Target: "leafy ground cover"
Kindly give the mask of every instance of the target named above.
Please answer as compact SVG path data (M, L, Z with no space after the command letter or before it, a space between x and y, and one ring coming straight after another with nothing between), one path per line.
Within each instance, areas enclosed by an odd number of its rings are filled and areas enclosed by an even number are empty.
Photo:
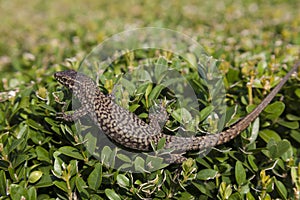
M35 0L24 3L17 1L0 1L1 12L0 43L0 199L130 199L134 198L177 199L299 199L300 187L300 175L299 152L300 138L299 123L300 119L299 106L300 100L299 78L293 77L288 82L255 123L230 143L219 146L203 158L190 158L180 166L172 165L153 172L130 173L105 167L105 160L98 160L90 154L77 134L74 124L60 121L55 118L56 112L61 111L63 101L70 102L70 93L56 82L53 77L54 72L69 69L76 69L81 61L95 46L114 33L136 27L152 26L172 29L187 34L204 46L211 55L221 61L219 67L223 74L226 91L227 116L233 116L232 121L242 117L261 101L299 57L300 47L300 6L298 1L210 1L206 2L156 1L147 2L129 1L125 3L116 2L72 1L42 1ZM128 66L137 64L138 54L134 54L120 61L112 71L106 73L101 87L109 92L116 80L114 74L128 70ZM134 102L140 105L139 114L147 119L147 95L154 91L154 87L144 92L140 99ZM195 72L186 64L187 77L193 81ZM178 64L176 58L168 57L161 54L166 60L157 61ZM181 119L173 115L169 121L169 126L178 123ZM105 147L103 155L112 155L112 150ZM195 90L201 91L194 82ZM142 161L135 165L144 165Z

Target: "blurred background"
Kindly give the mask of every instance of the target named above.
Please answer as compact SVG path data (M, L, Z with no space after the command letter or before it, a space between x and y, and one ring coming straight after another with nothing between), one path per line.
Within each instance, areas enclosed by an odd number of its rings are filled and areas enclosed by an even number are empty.
M0 30L0 72L15 72L31 66L33 61L37 69L46 68L69 57L76 57L80 59L99 43L113 34L130 29L148 26L172 29L186 34L200 42L206 49L210 53L217 58L225 59L234 66L241 62L234 62L243 52L254 53L274 50L278 47L290 45L300 45L300 18L299 14L300 2L296 0L284 1L285 0L265 1L257 0L235 1L231 0L219 1L215 0L209 1L199 1L195 0L185 1L160 1L156 0L144 2L131 0L125 2L113 1L96 1L90 0L84 1L74 0L52 1L33 0L28 2L17 0L12 1L0 0L0 17L1 21Z

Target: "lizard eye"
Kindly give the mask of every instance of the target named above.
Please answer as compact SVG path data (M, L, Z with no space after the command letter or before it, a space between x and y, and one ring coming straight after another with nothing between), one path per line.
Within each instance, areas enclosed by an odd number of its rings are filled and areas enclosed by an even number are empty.
M75 83L71 80L69 80L67 79L66 81L69 86L73 86L74 84L72 83Z

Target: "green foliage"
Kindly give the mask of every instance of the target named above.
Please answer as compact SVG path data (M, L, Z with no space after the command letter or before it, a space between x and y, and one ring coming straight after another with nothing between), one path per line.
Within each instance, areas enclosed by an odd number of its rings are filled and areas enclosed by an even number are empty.
M137 199L141 198L170 199L299 199L300 193L300 149L299 79L291 78L273 101L253 124L237 138L227 144L219 146L203 158L193 156L181 165L166 166L161 160L150 157L139 157L131 158L116 149L106 146L98 154L99 161L90 153L96 150L96 142L92 134L88 134L83 138L77 135L75 124L61 121L55 118L56 113L65 108L71 109L71 94L53 79L54 72L72 68L76 70L84 56L99 43L112 34L130 27L154 26L171 28L186 33L203 45L211 55L220 60L219 69L223 75L227 93L226 100L228 107L224 120L228 126L246 115L278 82L295 60L299 59L300 41L299 1L294 0L286 2L279 0L267 2L259 1L208 1L199 3L193 0L188 3L177 1L168 2L150 1L143 3L136 1L121 3L108 3L104 1L65 1L61 2L33 0L24 4L14 1L0 1L1 10L0 45L0 199ZM216 109L209 104L209 97L204 84L191 64L195 62L194 54L187 55L189 63L167 52L147 52L137 51L128 53L100 77L101 89L110 93L119 75L142 63L147 56L157 53L159 58L153 62L179 70L185 76L196 92L201 109L196 115L189 109L177 109L174 103L166 108L171 114L164 131L169 132L183 125L190 130L198 128L205 131L219 129L214 127L208 127L210 114ZM128 94L123 94L121 104L147 121L149 109L158 98L165 96L169 100L173 96L161 86L146 82L140 85L128 85ZM164 68L158 68L152 72L158 83L162 82L167 75ZM114 166L118 160L123 160L122 170L133 166L140 173L113 169L106 166ZM160 150L165 141L162 140L156 148ZM150 75L144 72L145 79ZM151 172L150 167L158 169Z

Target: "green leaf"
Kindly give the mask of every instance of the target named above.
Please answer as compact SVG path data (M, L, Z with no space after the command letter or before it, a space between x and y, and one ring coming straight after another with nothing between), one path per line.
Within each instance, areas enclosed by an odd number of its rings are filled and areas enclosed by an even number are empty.
M79 176L76 176L76 180L75 183L76 187L79 192L81 199L89 199L89 194L85 188L87 188L86 182Z
M75 176L73 175L78 174L78 161L76 160L71 160L68 165L67 167L67 171L68 171L70 176Z
M290 145L289 144L289 149L281 155L282 160L286 162L288 162L293 159L294 155L292 146Z
M13 140L13 141L9 147L8 153L10 153L18 147L19 147L24 140L24 138L19 138L21 139L17 139Z
M89 185L91 189L96 190L99 188L102 182L102 165L100 163L96 163L95 166L94 170L92 171L88 177L88 185Z
M126 88L126 91L131 95L133 95L135 90L136 90L136 88L134 84L135 83L133 83L130 81L124 78L122 78L119 80L121 85Z
M269 141L268 146L268 152L266 152L266 155L270 158L272 159L277 158L277 151L276 144L272 144L271 146Z
M44 188L49 187L53 185L53 180L52 176L51 176L48 174L46 173L50 172L48 170L44 170L43 173L44 174L38 182L34 185L36 189L37 188Z
M194 196L193 195L186 191L185 191L181 193L180 196L180 200L187 200L194 199ZM201 199L201 198L202 197L198 198Z
M292 130L290 135L293 139L299 143L300 143L300 132L296 130Z
M287 128L292 129L299 129L299 123L297 121L287 122L289 121L279 120L278 123L279 124Z
M245 183L246 183L246 173L242 163L243 162L237 161L235 167L235 177L238 184L239 185L241 186L242 185Z
M147 85L152 85L152 83L148 81L144 81L146 82L142 83L140 85L139 84L137 89L136 92L137 96L138 95L146 93L146 91L149 86Z
M57 126L57 122L51 118L47 117L45 117L45 121L52 126ZM55 112L54 110L53 112Z
M148 116L148 114L146 113L142 113L137 116L142 119L143 118L147 118Z
M245 185L241 185L238 191L240 194L247 194L250 190L249 184L243 184Z
M117 159L118 158L123 161L127 163L131 163L131 159L126 155L118 153L117 155Z
M287 199L287 190L282 182L277 180L276 178L275 181L276 188L281 197L281 198L286 199Z
M203 158L199 157L195 160L198 162L198 163L202 165L206 168L211 168L210 164L205 160Z
M39 130L43 130L44 128L41 124L31 119L27 119L27 124L34 129Z
M11 184L10 187L9 191L10 193L11 198L14 199L18 200L23 198L28 199L28 195L26 189L24 188L20 185L15 184Z
M296 94L299 99L300 97L300 89L298 87L295 91L295 95Z
M300 117L292 114L287 114L286 117L288 120L293 121L300 121Z
M35 183L36 182L42 177L43 173L42 171L34 171L30 173L28 180L30 183Z
M264 111L268 113L272 113L276 114L276 112L279 116L282 113L285 107L285 104L283 102L279 101L275 102L271 104L268 105L264 110Z
M117 148L114 148L112 151L109 146L104 146L104 147L101 152L101 162L110 167L113 168L115 163L115 160L117 152Z
M40 107L50 111L54 113L57 111L52 107L46 104L39 104ZM49 120L52 118L48 118ZM46 117L45 120L46 122Z
M17 182L17 177L15 175L15 171L13 167L12 169L11 165L8 169L9 174L11 178L14 182Z
M270 140L268 144L267 143L267 148L268 148L270 155L268 156L273 159L278 158L283 155L283 154L289 150L290 146L291 146L289 141L285 140L284 140L277 142L273 140Z
M253 155L249 155L247 156L248 160L248 161L251 167L254 171L258 171L258 168L255 162L255 157Z
M246 195L247 200L255 200L255 197L250 193L252 192L248 192Z
M206 188L205 185L194 182L191 183L202 193L206 194L207 190L206 192Z
M51 161L49 157L49 152L47 150L40 146L37 146L36 149L37 159L41 161L45 161L49 163L51 163Z
M112 149L111 151L110 147L106 146L104 146L101 152L101 162L106 163L104 164L109 165L110 158L112 153Z
M200 170L197 174L197 179L203 180L207 180L214 179L218 173L218 171L211 169L202 169L204 170Z
M231 197L232 191L232 186L231 184L227 185L226 182L222 182L220 186L220 193L222 197L222 199L229 199L230 195Z
M68 192L68 188L67 187L66 182L62 181L54 181L54 183L53 181L54 185L63 191L67 193Z
M88 152L93 155L94 155L97 147L97 138L94 137L96 136L93 136L90 132L88 133L84 136L85 146L86 147Z
M164 193L162 190L158 190L155 195L157 198L161 199L165 199L166 197L165 191Z
M75 148L70 146L65 146L60 148L59 147L58 151L63 154L76 159L83 160L84 160L84 158L81 153L80 153L78 149Z
M277 153L278 157L279 157L286 153L290 148L291 146L290 142L287 140L285 139L279 142L278 143L278 155Z
M187 52L186 57L187 61L190 63L192 68L196 69L198 65L197 63L198 61L197 57L194 55L196 54L188 53Z
M299 188L300 190L300 163L299 161L298 166L292 167L291 170L291 176L293 184L295 184L296 188Z
M2 169L7 170L10 165L11 164L7 161L5 160L0 160L0 169Z
M25 162L29 159L29 155L27 155L23 153L19 153L16 158L14 163L13 164L14 169L15 168L19 166L21 164Z
M74 135L74 134L72 130L68 125L64 125L63 131L64 129L69 135L73 137Z
M37 198L37 192L35 187L30 187L27 191L28 195L28 199L32 200L36 200Z
M60 177L62 174L62 167L61 167L63 163L63 161L58 157L60 154L60 152L56 151L53 155L55 159L54 162L53 170L53 174L59 178L60 178Z
M164 168L170 164L164 163L164 159L158 155L159 156L154 156L148 155L146 159L146 164L147 168L149 171L153 171Z
M259 132L259 136L267 143L271 140L269 139L272 139L276 141L280 141L281 139L281 138L275 131L268 129L263 129L265 130L262 130Z
M105 189L105 193L107 197L111 200L121 200L120 196L112 189Z
M237 192L235 193L234 193L230 196L229 200L241 200L242 198L241 194Z
M131 168L133 164L129 163L125 163L118 167L119 170L123 170L126 169Z
M134 161L134 166L136 171L142 172L146 171L144 170L145 168L145 163L144 159L138 156Z
M129 188L130 184L129 186L130 182L129 180L125 175L121 174L118 174L117 177L117 182L119 186L125 188Z
M166 138L164 137L160 139L157 145L156 150L160 150L164 148L166 142Z
M96 194L91 194L90 197L90 199L95 200L102 200L104 199L100 196Z
M18 132L17 137L16 135L17 139L21 139L19 138L24 137L27 136L24 134L26 134L28 130L28 126L26 124L22 123L19 125L20 129Z
M159 57L155 64L154 73L156 80L161 80L165 77L163 76L167 73L165 73L168 69L168 60L164 57ZM160 81L158 81L158 84L162 82Z
M248 138L249 142L248 146L249 145L252 144L256 140L259 133L259 123L260 125L259 120L259 118L257 118L253 123L251 132L251 136Z
M268 105L268 106L263 110L268 113L266 117L267 118L273 120L279 117L283 112L285 108L285 104L282 102L278 101Z
M153 88L153 84L151 83L149 83L148 87L147 87L145 92L145 96L148 97L151 92Z
M212 112L214 109L215 108L211 105L208 106L201 110L199 114L200 116L200 121L202 121L206 119Z
M140 105L138 104L132 104L134 105L130 105L129 110L131 112L135 112L138 107L139 109Z
M184 124L191 121L192 120L192 116L190 112L185 108L180 108L178 109L177 109L171 114L174 119L183 124Z
M2 169L0 172L0 184L1 182L0 187L0 196L5 196L6 194L6 190L7 186L6 183L7 181L5 173Z
M149 100L153 100L157 99L159 95L164 88L164 86L162 85L156 85L152 90L149 96Z

